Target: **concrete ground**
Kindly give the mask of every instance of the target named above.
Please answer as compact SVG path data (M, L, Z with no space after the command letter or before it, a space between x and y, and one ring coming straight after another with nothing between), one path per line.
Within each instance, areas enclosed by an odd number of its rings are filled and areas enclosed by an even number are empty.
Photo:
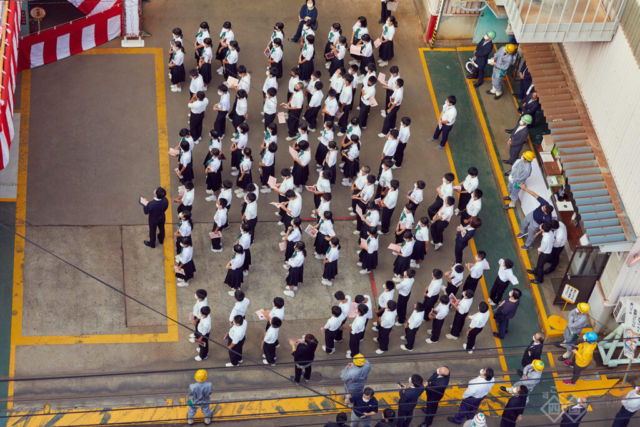
M195 148L194 260L198 270L188 289L176 288L172 275L172 242L168 238L163 249L150 250L141 244L147 234L146 220L136 202L139 195L150 197L158 183L170 181L171 196L177 195L174 157L167 163L166 147L177 145L179 129L186 127L188 92L171 93L166 74L152 54L130 54L102 50L100 54L79 55L30 71L31 105L28 138L28 168L23 177L29 190L18 201L26 210L26 238L85 271L78 271L31 244L26 245L16 287L22 297L13 299L14 374L19 377L60 376L97 373L178 370L171 372L84 379L66 379L14 383L15 409L98 408L128 405L153 405L182 397L195 369L209 367L219 401L300 395L287 379L292 372L290 352L284 339L274 372L248 366L261 359L260 340L265 326L253 312L270 307L273 297L282 295L285 278L281 254L276 249L281 229L269 203L276 200L275 194L260 194L257 239L252 249L253 265L243 287L251 303L246 317L249 322L243 369L223 368L228 359L225 348L215 345L206 363L195 362L195 346L187 342L189 331L99 283L96 278L187 325L195 290L206 289L213 312L212 339L220 343L228 328L228 315L234 303L223 281L240 216L239 199L234 199L222 254L211 254L208 236L215 208L204 200L204 179L198 168L206 153L206 140ZM218 17L223 2L196 1L197 7L186 9L175 2L157 0L144 4L144 28L154 36L145 39L146 47L164 51L161 66L168 62L166 51L172 27L182 27L187 45L186 70L196 66L190 42L200 21L207 19L215 36L223 21L231 21L241 48L240 61L253 76L249 102L250 147L257 151L262 135L260 92L266 66L262 52L275 21L284 20L286 36L294 35L298 5L279 0L275 3L237 2ZM409 8L399 11L393 65L398 65L407 87L400 115L412 117L412 136L402 169L393 171L404 195L418 178L426 181L425 199L416 216L424 216L443 174L452 170L447 154L424 142L437 123L418 48L424 45L417 15ZM415 372L428 376L437 366L447 363L460 384L476 376L479 367L489 365L504 375L496 351L476 352L472 357L461 351L463 342L444 339L434 346L425 344L427 324L420 329L414 355L400 351L402 328L393 328L389 353L376 359L372 331L367 331L362 351L373 362L372 383L378 390L391 390L395 382ZM286 314L281 339L312 333L321 338L320 329L329 316L335 290L374 295L369 278L358 273L354 225L345 221L335 224L342 246L339 275L332 289L320 285L321 263L310 256L305 267L305 282L294 299L286 299ZM476 238L477 249L489 252L492 269L484 278L490 288L503 250L515 254L510 232L497 201L497 190L477 129L468 94L452 137L451 154L457 177L464 178L467 167L478 164L487 202L482 211L487 223ZM325 0L320 8L319 48L331 22L341 22L348 37L351 25L361 13L369 18L374 36L379 34L377 2ZM320 350L310 386L322 392L341 391L339 372L346 362L347 341L337 344L338 353L329 357ZM448 269L453 259L454 226L445 230L445 246L437 252L431 250L418 273L410 303L421 301L433 268ZM438 107L451 90L461 91L458 57L447 58L435 75L433 68L442 60L427 57ZM372 110L369 127L364 131L361 163L377 167L384 140L377 137L383 124L377 107ZM506 346L526 345L538 326L528 293L527 306L517 324L520 333L510 336ZM391 278L393 258L386 248L392 236L380 238L380 266L375 272L375 291L381 292L384 281ZM337 184L333 190L332 210L336 216L348 216L349 190ZM284 142L285 126L281 124L276 169L292 165ZM476 348L494 348L497 344L489 327L478 337ZM285 41L285 72L295 64L298 49ZM505 350L507 369L518 367L521 349ZM207 95L211 104L217 102L215 88L223 79L216 74ZM303 217L313 208L311 195L303 193ZM329 79L318 54L315 61L326 87ZM207 110L204 129L211 130L215 116ZM226 162L223 177L230 180L230 164ZM115 41L100 48L117 49L120 43ZM466 250L464 262L472 262L473 252ZM280 81L281 98L288 82ZM315 150L317 132L309 138ZM377 98L380 103L385 95L379 89ZM453 316L443 326L446 333ZM176 227L167 225L167 236ZM277 425L296 425L279 420Z

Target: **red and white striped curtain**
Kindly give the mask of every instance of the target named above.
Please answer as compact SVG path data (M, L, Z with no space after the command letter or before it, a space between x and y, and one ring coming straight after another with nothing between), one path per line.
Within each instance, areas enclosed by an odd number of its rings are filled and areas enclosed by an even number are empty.
M5 49L4 53L1 81L0 107L0 170L5 168L9 161L9 151L14 134L13 119L14 95L16 84L17 65L19 30L19 21L21 6L21 2L14 1L5 3L8 9L6 27Z
M108 10L120 1L118 0L69 0L71 3L84 13L89 16Z

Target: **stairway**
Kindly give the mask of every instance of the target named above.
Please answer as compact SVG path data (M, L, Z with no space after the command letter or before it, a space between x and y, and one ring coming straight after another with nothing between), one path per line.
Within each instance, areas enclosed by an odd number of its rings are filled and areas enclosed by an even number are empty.
M570 188L576 209L580 214L583 226L592 245L607 245L635 241L635 234L625 213L594 130L563 56L559 44L520 44L521 48L540 100L541 106L563 167L563 174Z

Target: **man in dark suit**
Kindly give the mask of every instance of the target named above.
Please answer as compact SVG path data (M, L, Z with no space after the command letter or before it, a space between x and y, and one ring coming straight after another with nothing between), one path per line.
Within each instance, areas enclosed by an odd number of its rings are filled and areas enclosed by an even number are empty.
M510 156L508 160L502 160L503 163L513 165L520 156L520 152L528 137L528 127L532 122L532 117L529 115L523 115L516 126L510 131L511 137L508 141L509 148L509 154Z
M532 119L531 124L527 125L527 129L535 126L535 115L540 106L538 95L537 91L533 87L532 90L528 93L522 99L521 106L516 110L522 115L530 115ZM513 131L513 129L505 129L505 133L511 134ZM519 126L517 124L516 128Z
M477 217L473 217L467 226L459 225L457 228L457 233L455 241L455 259L457 264L462 264L462 260L463 250L468 246L469 242L473 237L476 231L482 224L482 220Z
M477 80L474 84L475 87L478 87L482 85L484 80L485 74L485 68L489 57L493 52L494 46L492 40L496 37L496 33L493 31L488 31L484 38L478 44L474 53L473 59L478 67L478 71ZM466 78L470 79L476 78L472 75Z
M503 410L500 427L514 427L517 422L521 420L527 402L528 388L524 385L520 385L515 394L510 398Z
M530 344L526 349L522 358L521 362L523 367L527 366L537 359L541 359L541 355L543 351L543 345L545 337L540 331L533 336L533 339ZM517 369L518 375L522 376L523 371L521 369Z
M520 80L521 78L520 85L519 93L516 98L523 99L527 94L528 90L532 84L532 77L529 71L529 67L524 60L520 68L519 74Z
M560 423L560 427L579 427L581 421L586 414L588 410L588 397L581 397L577 405L569 406L564 409L562 413L562 417Z
M411 423L413 415L413 412L418 402L419 397L424 393L423 378L417 374L413 374L410 379L410 388L400 383L398 385L399 390L398 413L398 418L397 427L409 427Z
M444 366L438 368L434 374L429 378L425 387L427 401L426 406L421 409L426 413L425 422L418 427L427 427L431 426L434 417L438 409L439 403L443 397L449 383L450 375L449 368Z
M336 421L334 422L329 422L324 425L324 427L342 427L346 426L347 418L347 414L345 413L340 413L336 415Z
M162 246L165 235L165 211L169 208L169 203L166 197L166 190L159 186L154 193L154 200L148 201L142 197L140 201L144 208L144 213L149 216L148 220L149 226L149 240L144 242L145 245L151 248L155 248L156 236L156 227L158 230L158 241Z

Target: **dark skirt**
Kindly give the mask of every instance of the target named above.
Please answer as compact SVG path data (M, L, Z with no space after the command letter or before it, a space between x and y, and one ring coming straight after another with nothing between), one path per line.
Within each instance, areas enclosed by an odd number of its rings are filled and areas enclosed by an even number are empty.
M240 268L234 270L232 269L227 270L227 274L224 283L231 287L231 288L236 289L240 288L243 281L243 270Z
M273 67L275 67L277 71L276 75L274 76L278 79L282 78L283 74L283 69L282 60L279 62L278 62L271 64L273 69Z
M206 182L207 186L207 190L211 190L215 192L219 190L220 189L222 185L222 181L220 171L216 172L208 173L207 176Z
M360 169L359 160L359 158L355 158L357 159L351 160L347 159L344 168L344 176L348 178L351 178L356 177Z
M194 177L193 166L193 162L190 162L186 167L182 173L182 177L179 181L183 184L189 181L193 181ZM181 164L180 167L181 169Z
M324 255L329 247L330 243L330 242L325 239L329 236L327 236L319 232L316 235L314 243L315 251L318 254Z
M226 54L229 48L228 47L223 49L218 53L218 52L222 46L220 42L217 48L215 56L216 60L221 61L226 58Z
M333 43L329 41L328 40L325 46L324 52L325 58L326 60L326 54L328 54L330 52L333 45Z
M299 163L295 162L293 168L292 174L294 181L294 185L299 186L305 186L308 180L309 174L309 166L302 167Z
M315 158L316 162L318 165L322 165L325 159L328 152L328 147L321 142L318 146L315 154Z
M225 64L224 75L225 81L227 80L229 76L236 78L237 78L237 63L235 64Z
M295 251L295 246L296 242L291 241L287 241L287 244L285 252L285 262L289 260Z
M409 270L410 264L410 257L406 257L400 256L398 255L394 263L394 268L393 270L394 274L399 275L404 275L405 271Z
M416 240L413 250L412 254L410 258L415 261L419 261L424 260L425 257L427 252L425 244L425 242L420 241Z
M247 189L248 185L252 183L252 175L250 171L248 171L244 176L241 182L239 179L242 173L238 174L236 181L236 186L245 190Z
M305 81L310 80L311 76L315 70L313 60L310 61L308 60L302 64L299 65L301 71L300 74L300 79L301 81Z
M200 68L199 73L200 71L200 74L203 78L204 86L208 86L212 79L211 68L211 64L209 63L204 63Z
M175 85L176 84L184 82L185 80L186 75L184 65L178 65L180 66L175 66L170 69L171 71L171 83Z
M185 273L184 275L179 273L175 273L176 278L181 278L186 282L187 282L192 278L194 277L194 273L196 272L195 264L194 264L193 260L192 260L182 266Z
M298 267L293 267L289 268L287 277L286 282L288 286L298 286L299 283L303 283L304 265Z
M368 270L370 271L376 269L378 264L378 253L377 249L373 254L369 254L366 250L362 249L359 255L359 260L362 264L362 269Z
M332 177L330 181L330 182L333 186L336 182L337 173L336 172L336 165L334 165L331 167L329 167L325 165L323 165L323 171L327 171L328 170L332 172Z
M251 259L251 252L250 248L244 251L245 257L245 259L242 270L246 271L248 270L252 260Z
M262 171L261 179L260 181L262 186L268 186L268 181L271 176L275 176L275 162L274 165L266 167L261 167Z
M336 70L340 68L344 68L344 59L339 59L335 57L330 60L331 64L329 70L329 76L333 76Z
M338 261L336 260L329 263L324 264L323 280L324 279L331 281L337 276L338 272Z
M231 166L237 168L239 168L240 162L242 155L242 150L238 149L236 150L231 152Z
M394 44L393 46L394 41L392 40L382 44L379 49L379 58L386 62L391 60L394 56Z

